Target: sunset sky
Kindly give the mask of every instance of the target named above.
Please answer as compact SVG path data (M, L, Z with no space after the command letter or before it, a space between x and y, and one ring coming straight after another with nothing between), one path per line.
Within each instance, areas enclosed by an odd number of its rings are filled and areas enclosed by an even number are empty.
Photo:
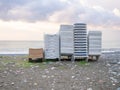
M56 33L60 30L59 29L60 24L74 24L75 22L86 23L87 25L87 29L90 30L98 30L102 31L103 35L103 42L110 42L108 43L114 42L114 44L120 45L119 41L120 35L120 1L118 0L0 0L0 40L43 40L43 35L46 33Z

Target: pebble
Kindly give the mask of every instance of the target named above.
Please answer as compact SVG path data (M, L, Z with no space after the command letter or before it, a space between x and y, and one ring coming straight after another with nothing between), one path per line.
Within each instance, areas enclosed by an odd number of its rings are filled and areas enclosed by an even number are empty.
M118 62L118 65L120 65L120 62Z
M33 84L36 86L39 84L35 83Z
M38 66L38 65L34 67L36 68L40 67Z
M113 83L112 85L114 86L117 85Z
M88 88L87 90L94 90L92 88Z
M14 85L16 83L12 82L11 85Z
M117 82L117 79L113 78L115 77L110 77L110 78L113 82Z
M4 74L7 74L7 71L4 71Z
M25 78L24 80L25 84L27 81Z
M101 84L105 82L106 81L101 80L97 81Z
M24 72L21 72L21 74L24 74Z
M90 78L88 77L85 79L90 80Z
M119 90L120 90L120 86L119 88L116 89Z
M52 67L51 70L54 70L55 68L56 67Z
M46 78L47 76L46 75L42 75L42 78Z
M55 75L51 75L52 79L54 76Z
M105 66L111 66L109 63Z
M46 73L49 73L49 71L46 71Z
M9 71L12 72L11 68Z
M55 90L53 88L50 90Z
M50 78L50 76L46 77L49 78Z
M5 83L4 86L5 86L9 85Z
M1 88L3 85L0 85Z
M74 76L71 77L72 79L76 77Z

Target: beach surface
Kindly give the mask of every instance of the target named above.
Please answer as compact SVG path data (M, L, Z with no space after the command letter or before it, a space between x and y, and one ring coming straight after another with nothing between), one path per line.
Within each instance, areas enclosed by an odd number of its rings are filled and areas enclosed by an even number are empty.
M106 54L102 54L102 55L98 61L91 62L79 61L73 63L70 61L55 62L47 61L49 62L35 63L29 63L28 60L28 56L26 55L5 55L0 56L0 90L120 90L120 53L108 53Z

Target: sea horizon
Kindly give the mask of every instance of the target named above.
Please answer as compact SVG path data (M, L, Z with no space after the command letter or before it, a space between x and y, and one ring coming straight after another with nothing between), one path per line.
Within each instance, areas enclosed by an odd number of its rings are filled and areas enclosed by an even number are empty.
M17 54L15 55L20 54L28 54L29 52L28 53L30 47L31 48L44 48L44 41L42 40L0 40L0 53L1 55L6 54L6 55L9 54ZM108 48L104 48L102 45L102 51L104 52L119 51L120 51L120 48L116 47L109 47L109 43L108 45Z

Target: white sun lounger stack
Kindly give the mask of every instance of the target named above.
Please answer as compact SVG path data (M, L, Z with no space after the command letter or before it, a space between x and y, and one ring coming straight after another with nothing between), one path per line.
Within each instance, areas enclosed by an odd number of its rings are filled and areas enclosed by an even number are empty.
M60 49L61 55L73 55L74 50L73 43L73 25L61 25L60 28L60 33L59 31L60 37Z
M89 47L89 51L88 49L89 55L90 56L91 56L94 57L92 56L97 57L97 60L101 54L101 45L102 47L101 43L102 39L102 35L101 31L89 31L88 36L88 41L89 45L88 43Z
M49 34L45 34L44 38L45 42L44 40L45 44L44 42L45 46L44 44L45 52L45 59L59 59L59 35L55 34L51 35Z

